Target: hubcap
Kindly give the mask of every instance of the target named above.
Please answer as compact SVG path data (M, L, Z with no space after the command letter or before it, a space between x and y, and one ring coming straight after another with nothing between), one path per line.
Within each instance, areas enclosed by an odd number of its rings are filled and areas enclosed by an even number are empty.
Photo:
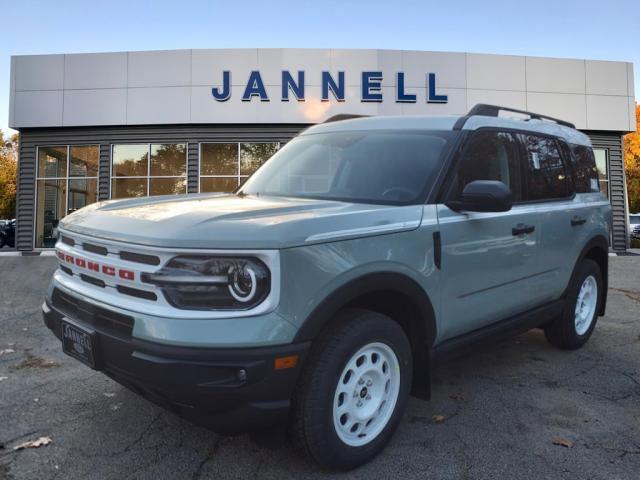
M584 281L578 293L578 295L575 310L575 327L577 335L582 335L587 332L594 318L598 296L598 289L596 279L590 274Z
M340 376L334 396L333 409L334 427L339 438L349 446L361 446L370 442L379 435L391 418L398 398L400 385L400 366L396 354L388 345L377 342L364 346L349 359Z

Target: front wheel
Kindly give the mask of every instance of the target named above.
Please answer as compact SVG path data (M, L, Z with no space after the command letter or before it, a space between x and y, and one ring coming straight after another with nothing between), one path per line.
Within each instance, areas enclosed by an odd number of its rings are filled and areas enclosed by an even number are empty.
M576 349L582 347L589 339L595 327L599 310L603 297L603 287L602 274L597 263L589 259L583 259L576 267L568 289L562 314L551 323L545 327L545 334L550 343L563 349Z
M303 373L294 398L289 432L292 443L322 466L336 470L348 470L367 462L380 452L389 441L400 421L409 395L412 372L412 357L410 344L402 328L387 316L364 310L346 310L340 314L335 323L336 327L326 332L318 339Z

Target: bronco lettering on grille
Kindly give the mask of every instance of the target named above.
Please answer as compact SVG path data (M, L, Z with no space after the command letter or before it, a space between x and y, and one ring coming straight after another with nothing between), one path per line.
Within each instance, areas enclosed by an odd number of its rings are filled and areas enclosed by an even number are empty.
M119 268L109 265L91 261L83 258L67 254L60 251L56 251L57 256L61 262L77 266L77 267L91 271L101 273L104 275L131 281L135 281L135 271Z

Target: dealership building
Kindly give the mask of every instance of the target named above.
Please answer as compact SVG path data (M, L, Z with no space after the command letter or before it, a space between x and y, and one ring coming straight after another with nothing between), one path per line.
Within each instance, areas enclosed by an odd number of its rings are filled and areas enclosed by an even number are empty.
M620 252L628 246L628 214L622 154L622 135L636 129L632 63L592 60L418 51L314 49L196 49L190 50L13 56L11 62L9 126L20 131L16 245L21 252L53 248L59 220L69 213L96 201L148 195L232 191L274 152L304 128L338 114L379 115L463 115L477 103L487 103L535 112L571 122L592 139L600 177L601 189L613 205L612 248Z

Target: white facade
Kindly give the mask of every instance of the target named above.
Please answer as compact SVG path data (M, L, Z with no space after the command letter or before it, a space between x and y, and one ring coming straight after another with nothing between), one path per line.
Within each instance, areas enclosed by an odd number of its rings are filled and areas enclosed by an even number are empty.
M584 130L630 131L636 129L632 63L602 61L459 53L379 50L295 49L226 49L17 56L11 58L10 127L17 129L34 127L174 124L254 124L317 123L337 113L377 115L417 114L464 114L476 103L491 103L540 113L571 121ZM296 80L298 71L305 71L305 99L300 102L291 94L289 101L282 101L282 71L288 71ZM324 70L337 79L339 72L344 72L344 101L336 101L335 96L329 94L329 101L321 101L321 79ZM363 72L383 72L380 88L383 101L363 101ZM241 100L252 71L259 71L269 102L253 96L249 102ZM231 97L225 101L217 101L212 94L212 87L222 88L223 71L231 71ZM398 102L397 72L404 73L404 94L416 94L415 104ZM447 103L429 103L429 73L435 74L435 94L447 96Z

